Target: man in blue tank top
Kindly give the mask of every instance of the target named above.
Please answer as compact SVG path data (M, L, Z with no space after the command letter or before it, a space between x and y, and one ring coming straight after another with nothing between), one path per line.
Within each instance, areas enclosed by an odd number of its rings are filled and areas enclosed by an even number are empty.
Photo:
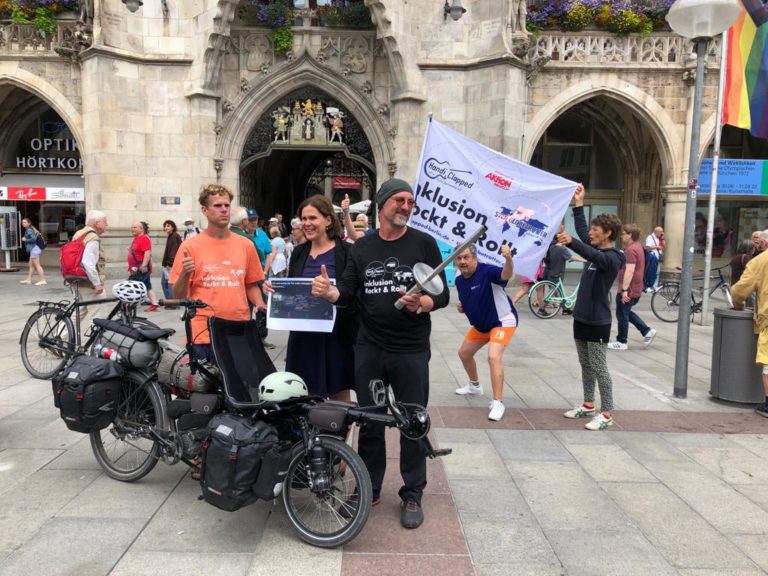
M478 262L476 247L472 245L456 257L455 265L460 274L456 278L456 286L459 297L458 310L466 315L472 325L459 350L459 356L470 380L466 386L456 389L456 395L482 395L483 391L479 381L474 355L487 343L493 398L490 404L489 420L498 421L503 417L505 409L502 399L504 379L502 356L516 329L518 322L517 312L505 291L506 286L513 273L513 261L509 245L502 246L501 253L505 261L503 268Z

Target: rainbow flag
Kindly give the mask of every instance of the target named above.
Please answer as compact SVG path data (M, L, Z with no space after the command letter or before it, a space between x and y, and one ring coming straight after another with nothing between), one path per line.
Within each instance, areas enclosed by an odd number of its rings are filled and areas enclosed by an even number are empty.
M724 104L723 123L747 129L755 136L768 139L768 7L760 0L741 0L744 11L728 32L728 53L726 69L726 91Z

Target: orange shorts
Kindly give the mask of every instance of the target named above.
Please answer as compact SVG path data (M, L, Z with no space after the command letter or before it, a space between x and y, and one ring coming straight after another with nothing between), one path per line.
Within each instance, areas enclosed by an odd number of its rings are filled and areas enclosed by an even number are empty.
M510 341L516 330L516 327L497 327L486 333L481 333L472 326L465 336L465 340L481 341L499 344L506 346Z

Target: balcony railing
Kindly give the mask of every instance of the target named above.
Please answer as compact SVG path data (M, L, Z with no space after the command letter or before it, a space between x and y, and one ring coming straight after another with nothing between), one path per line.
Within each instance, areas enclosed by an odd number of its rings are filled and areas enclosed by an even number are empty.
M533 39L536 57L550 57L549 67L603 67L626 68L680 68L686 65L688 59L694 57L692 41L668 32L660 32L645 36L637 34L618 36L597 32L582 31L577 33L567 32L550 32L541 34ZM708 66L719 67L720 43L719 38L711 42L709 48Z
M19 24L8 21L0 21L0 55L29 56L39 55L44 56L54 56L57 48L71 49L74 44L76 25L75 20L57 20L55 33L50 37L31 24Z

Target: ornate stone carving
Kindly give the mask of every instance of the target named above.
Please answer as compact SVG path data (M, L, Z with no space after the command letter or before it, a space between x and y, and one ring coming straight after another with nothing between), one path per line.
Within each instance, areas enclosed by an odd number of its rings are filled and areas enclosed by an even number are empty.
M530 84L536 76L545 65L550 62L551 58L548 56L534 56L530 63L526 72L526 83Z
M224 161L224 159L220 158L214 158L214 168L216 172L217 177L217 181L221 176L221 173L223 169Z
M363 93L367 95L371 95L373 92L373 87L372 83L368 80L364 81L360 88Z
M341 63L343 67L353 73L359 74L366 73L368 66L368 59L371 55L372 50L368 42L360 36L349 38L343 40L343 46L341 52Z
M204 73L202 81L202 88L206 90L216 90L218 87L223 55L228 52L230 44L230 33L231 25L235 15L239 0L219 0L217 13L214 19L214 32L208 37L208 46L204 55Z
M387 166L389 175L390 178L394 177L395 174L397 170L397 162L395 161L390 161Z
M638 193L638 200L643 203L648 203L652 201L655 195L652 190L640 190Z
M393 127L388 130L388 134L390 138L390 139L395 140L395 139L397 136L398 132L397 127Z
M224 115L226 115L233 111L235 109L235 105L229 100L225 98L225 99L222 100L222 110Z
M389 115L390 109L388 104L384 103L379 105L376 110L377 114L382 115L380 116L385 116Z
M242 77L240 83L240 91L243 93L247 93L250 89L250 84L246 77Z
M239 50L241 55L241 69L245 69L254 72L263 72L264 66L268 68L274 63L274 54L272 46L268 38L262 34L251 34L245 37L241 37Z

